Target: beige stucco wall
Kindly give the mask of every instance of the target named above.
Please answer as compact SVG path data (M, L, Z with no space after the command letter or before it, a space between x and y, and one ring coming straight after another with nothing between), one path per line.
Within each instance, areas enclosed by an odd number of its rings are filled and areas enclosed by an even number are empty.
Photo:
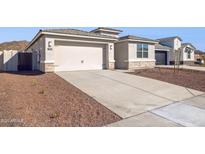
M129 57L128 62L129 64L128 65L130 69L138 68L143 67L154 67L155 65L155 48L154 44L148 44L148 58L137 58L137 44L139 43L129 43L128 46L128 59Z
M128 66L126 62L128 59L128 42L117 42L119 43L115 43L115 67L119 69L127 69Z
M41 36L37 41L28 48L26 52L32 52L33 54L33 64L32 62L33 66L32 65L33 69L34 70L38 70L43 71L42 67L41 66L41 62L42 64L45 60L45 36ZM40 58L39 56L40 54Z
M129 50L128 55L129 61L151 61L155 60L155 46L152 44L148 44L148 58L137 58L137 44L139 43L129 43L128 46L128 52Z
M33 69L35 69L39 70L43 72L49 72L54 71L55 63L55 43L58 39L58 41L83 42L92 43L93 45L95 44L99 44L104 46L104 49L106 53L104 54L105 58L106 68L111 69L115 68L113 67L115 62L114 57L114 41L104 40L100 40L92 38L80 38L65 36L45 35L43 35L31 46L27 50L27 52L32 52L33 54ZM38 63L36 63L38 53L40 53L41 57L40 58L40 62ZM48 44L52 44L50 48Z
M131 69L143 67L154 67L155 65L155 48L154 44L148 44L148 58L137 58L137 42L130 42L124 41L126 42L120 42L115 44L115 52L116 68L123 69Z

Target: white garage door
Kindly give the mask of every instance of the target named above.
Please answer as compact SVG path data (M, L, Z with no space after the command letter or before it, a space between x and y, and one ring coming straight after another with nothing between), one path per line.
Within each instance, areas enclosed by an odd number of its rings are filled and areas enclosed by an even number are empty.
M66 71L85 70L90 70L103 69L103 47L98 46L84 45L74 45L70 44L72 45L64 45L56 46L55 49L55 71Z

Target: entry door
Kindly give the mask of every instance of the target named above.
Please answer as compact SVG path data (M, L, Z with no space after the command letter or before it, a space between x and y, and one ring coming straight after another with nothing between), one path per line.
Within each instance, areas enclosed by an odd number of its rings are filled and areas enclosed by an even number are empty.
M156 51L155 53L156 65L167 65L167 52L165 51Z

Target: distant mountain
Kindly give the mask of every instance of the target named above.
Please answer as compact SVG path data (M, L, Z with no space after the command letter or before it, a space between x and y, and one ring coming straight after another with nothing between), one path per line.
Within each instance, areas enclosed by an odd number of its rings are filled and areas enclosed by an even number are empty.
M23 41L16 41L6 42L0 43L0 51L7 50L16 50L20 51L24 50L26 46L27 46L29 42L25 40L21 40Z

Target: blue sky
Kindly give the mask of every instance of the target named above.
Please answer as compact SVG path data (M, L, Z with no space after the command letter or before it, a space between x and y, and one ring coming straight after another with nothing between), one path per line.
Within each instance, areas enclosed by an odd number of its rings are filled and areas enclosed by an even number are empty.
M182 38L184 43L189 42L191 43L198 49L205 51L205 27L203 28L187 28L179 27L181 28L176 27L172 28L149 27L145 28L135 27L112 27L122 30L121 36L126 35L135 35L143 37L147 37L152 39L163 38L161 37L179 36ZM17 40L26 40L30 41L40 29L44 29L45 28L35 27L23 27L19 28L9 27L8 28L0 27L0 43L3 42ZM79 28L74 27L77 29L86 30L88 31L93 29L96 27L77 27Z

